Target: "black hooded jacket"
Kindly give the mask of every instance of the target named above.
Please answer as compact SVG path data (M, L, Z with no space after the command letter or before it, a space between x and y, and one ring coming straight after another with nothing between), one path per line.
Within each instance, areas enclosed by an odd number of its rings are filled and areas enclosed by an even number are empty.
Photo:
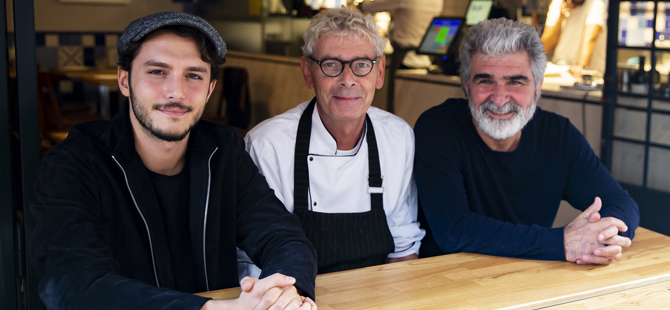
M150 177L134 146L134 138L127 102L113 120L84 123L73 127L67 139L48 152L43 159L35 186L36 202L30 207L37 223L30 242L30 258L43 276L39 286L40 296L49 309L198 309L206 302L206 298L176 291L166 236L159 205ZM235 246L246 251L255 263L263 268L262 278L277 272L297 278L296 286L314 299L316 268L316 251L305 236L298 218L287 210L276 197L246 152L242 137L230 128L200 120L191 131L187 148L190 180L190 201L189 222L192 251L183 255L193 255L197 286L192 291L207 291L238 286Z

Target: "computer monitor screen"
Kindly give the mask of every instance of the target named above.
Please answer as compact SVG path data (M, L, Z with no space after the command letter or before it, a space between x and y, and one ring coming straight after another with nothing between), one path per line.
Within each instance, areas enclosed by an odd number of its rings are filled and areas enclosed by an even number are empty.
M459 31L463 24L463 18L457 18L435 17L423 38L421 44L417 50L417 53L421 54L438 55L445 55L447 54Z
M489 0L471 0L469 4L468 9L466 13L466 26L472 26L484 20L488 19L491 9L493 5L493 1Z

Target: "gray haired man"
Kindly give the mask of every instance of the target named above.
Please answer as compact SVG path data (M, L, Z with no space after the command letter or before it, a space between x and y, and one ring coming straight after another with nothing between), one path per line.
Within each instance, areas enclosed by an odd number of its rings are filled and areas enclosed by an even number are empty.
M307 236L317 249L319 273L351 269L416 258L424 232L417 223L417 198L413 174L414 142L411 128L398 117L371 106L375 90L383 87L385 60L383 53L384 42L371 17L356 11L342 8L325 10L317 15L304 34L305 43L301 65L306 87L315 89L315 98L260 124L251 130L245 138L250 155L288 210L300 217ZM249 271L252 275L259 270L251 266Z
M438 253L467 252L538 259L565 260L582 264L610 264L621 257L623 247L628 247L639 223L638 206L613 178L600 162L580 132L565 118L536 107L546 63L542 42L533 27L504 19L483 21L471 29L460 47L461 78L467 99L452 99L423 113L415 125L416 153L415 167L421 204L433 236L424 241L439 246ZM561 199L584 212L565 227L551 228Z

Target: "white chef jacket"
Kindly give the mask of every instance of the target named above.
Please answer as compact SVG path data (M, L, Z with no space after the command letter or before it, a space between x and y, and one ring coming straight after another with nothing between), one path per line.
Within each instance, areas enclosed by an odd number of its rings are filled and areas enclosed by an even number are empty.
M602 29L598 35L589 65L589 69L595 69L603 73L605 69L606 47L607 19L607 0L585 0L583 4L575 8L571 11L570 16L563 19L560 38L553 52L553 56L550 61L558 65L574 65L578 63L580 49L583 35L586 25L600 25ZM552 0L547 15L545 26L553 26L557 24L560 14L560 7L563 0Z
M383 202L389 228L395 244L395 252L389 254L388 258L396 258L418 253L425 231L419 228L417 220L417 192L413 174L414 146L414 136L411 127L402 119L392 114L371 106L367 112L373 124L378 146L383 184ZM355 149L348 151L338 151L335 141L323 124L315 107L312 117L312 130L310 139L309 154L314 160L307 160L309 171L309 187L308 200L311 211L327 213L359 213L371 210L370 197L368 190L368 146L364 134ZM294 151L299 119L309 102L304 102L289 111L264 121L248 132L245 138L247 150L274 192L291 213L294 209ZM241 278L248 275L257 277L260 273L259 269L252 264L244 252L238 250L238 267Z
M394 23L391 40L402 47L418 47L433 18L441 14L443 7L443 0L367 0L361 4L364 11L372 13L387 11L391 13L393 17ZM413 51L409 51L402 62L407 66L414 68L426 68L431 65L430 58L426 55L418 55Z

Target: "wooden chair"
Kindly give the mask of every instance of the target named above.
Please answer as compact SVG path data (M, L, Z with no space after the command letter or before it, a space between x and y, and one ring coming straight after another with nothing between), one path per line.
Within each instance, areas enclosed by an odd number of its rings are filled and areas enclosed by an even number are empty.
M41 146L43 153L51 147L65 139L71 126L81 122L103 119L102 115L90 113L90 106L79 103L60 104L58 98L54 85L58 83L61 77L58 73L50 72L38 72L38 93L39 119L41 140Z
M251 109L249 91L249 82L248 73L245 68L231 67L227 67L223 69L222 77L219 82L223 85L217 108L217 115L203 116L204 119L221 124L229 126L237 130L243 135L247 133L251 115ZM225 107L225 114L221 114L224 112Z

